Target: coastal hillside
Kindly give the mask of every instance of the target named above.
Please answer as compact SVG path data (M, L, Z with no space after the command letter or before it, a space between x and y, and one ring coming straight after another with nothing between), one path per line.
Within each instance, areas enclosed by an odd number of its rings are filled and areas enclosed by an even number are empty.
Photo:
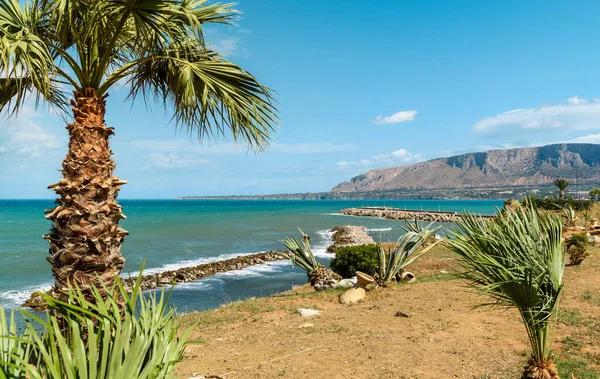
M333 187L332 192L378 191L400 189L452 189L542 185L549 183L555 178L560 177L576 180L580 183L600 181L600 144L554 144L541 147L521 148L464 154L445 158L441 158L403 166L374 169Z

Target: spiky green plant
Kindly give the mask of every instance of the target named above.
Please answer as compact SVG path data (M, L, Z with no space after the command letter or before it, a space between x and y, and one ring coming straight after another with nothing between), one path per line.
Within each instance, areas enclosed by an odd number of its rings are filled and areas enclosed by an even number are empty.
M430 224L424 227L415 220L413 223L407 222L403 228L406 233L398 239L398 240L388 253L385 250L380 244L379 249L379 256L378 283L382 285L386 285L393 281L402 270L413 263L437 245L439 240L417 252L417 250L430 240L439 229L439 227L433 229Z
M26 331L24 335L18 335L14 311L11 312L8 318L4 309L0 307L0 379L15 378L25 378L27 374L32 370L29 364L32 354L33 347L29 333Z
M563 218L564 216L566 226L570 227L574 227L575 226L578 219L576 211L570 206L566 205L563 209L562 207L563 214Z
M288 252L278 252L278 254L290 260L292 264L296 264L306 271L308 279L312 286L315 286L318 282L331 284L333 281L337 281L339 276L321 264L317 262L311 249L310 244L310 237L299 229L299 230L302 235L302 246L300 243L294 236L290 236L282 241L282 243L288 250Z
M49 306L44 319L23 311L28 324L26 336L30 339L33 356L37 358L34 365L27 365L28 355L18 352L24 358L14 361L15 367L32 379L60 378L71 379L85 378L89 379L122 378L135 379L170 378L175 365L182 357L185 346L188 342L191 329L180 332L174 309L167 309L168 294L161 290L159 297L156 293L141 294L140 277L129 293L119 280L115 280L115 288L100 290L93 286L90 291L94 298L90 300L78 286L68 290L68 300L63 302L46 294L42 295Z
M561 241L562 237L562 223L560 218L540 213L531 205L525 209L519 208L500 213L492 220L484 220L474 215L465 214L457 229L452 234L453 238L447 240L448 247L460 256L461 262L465 269L461 275L473 286L493 299L492 305L517 308L525 325L532 349L532 354L523 374L524 378L559 378L551 357L549 328L552 315L557 311L558 300L563 286L563 275L565 264L565 256Z
M553 183L559 190L559 198L562 199L564 198L566 188L568 187L571 182L567 179L563 178L558 178L553 181Z

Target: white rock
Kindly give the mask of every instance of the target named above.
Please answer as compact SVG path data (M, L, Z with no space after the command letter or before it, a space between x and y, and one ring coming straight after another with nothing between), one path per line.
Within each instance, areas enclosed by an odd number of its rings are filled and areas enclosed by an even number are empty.
M301 325L297 328L309 328L314 326L314 325L310 323L306 323Z
M366 295L366 292L364 288L356 287L358 288L352 288L340 295L340 296L339 300L341 304L351 304L356 303L364 299Z
M357 280L356 275L355 277L347 279L343 279L338 282L335 286L337 289L337 287L350 288L355 286L357 282Z
M297 309L296 313L302 317L311 317L320 315L320 313L318 310L301 308L299 309Z

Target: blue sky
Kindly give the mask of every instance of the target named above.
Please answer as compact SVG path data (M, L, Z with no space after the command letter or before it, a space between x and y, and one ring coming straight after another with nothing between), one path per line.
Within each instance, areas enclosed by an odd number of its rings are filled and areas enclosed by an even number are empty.
M177 132L159 106L147 110L143 104L124 103L127 88L114 88L108 100L107 123L117 131L112 141L119 176L130 181L121 191L121 198L169 198L182 195L215 195L326 191L339 182L376 167L393 166L465 152L572 141L600 143L600 30L597 25L600 3L593 1L510 1L494 2L468 1L295 1L239 0L238 8L244 13L237 27L219 26L206 30L213 47L254 74L262 83L276 90L282 122L268 152L252 154L224 139L200 143L186 132ZM60 180L59 166L66 152L67 137L62 120L41 108L29 107L16 119L0 119L0 198L53 198L46 185Z

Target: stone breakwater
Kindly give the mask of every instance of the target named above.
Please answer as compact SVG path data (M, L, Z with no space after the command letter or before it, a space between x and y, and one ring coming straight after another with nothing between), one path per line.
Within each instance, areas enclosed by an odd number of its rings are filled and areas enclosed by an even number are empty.
M377 217L398 220L417 220L431 222L456 222L460 220L460 214L456 212L417 211L415 210L404 210L393 208L382 207L380 208L350 208L344 209L339 212L340 214L356 216L371 217ZM484 218L490 218L493 216L481 216Z
M286 259L275 251L271 251L237 257L220 261L208 263L190 267L185 267L175 270L166 271L154 274L144 275L141 280L141 290L148 290L168 285L184 282L190 282L219 273L243 269L250 266L264 264L270 262ZM39 292L34 292L30 298L23 305L23 306L32 308L37 311L43 310L47 307ZM125 288L131 288L137 279L137 277L130 277L123 279Z
M332 236L333 244L327 248L327 252L334 253L337 248L342 247L375 244L375 242L372 237L367 234L367 228L363 226L337 226L332 229L333 234Z

